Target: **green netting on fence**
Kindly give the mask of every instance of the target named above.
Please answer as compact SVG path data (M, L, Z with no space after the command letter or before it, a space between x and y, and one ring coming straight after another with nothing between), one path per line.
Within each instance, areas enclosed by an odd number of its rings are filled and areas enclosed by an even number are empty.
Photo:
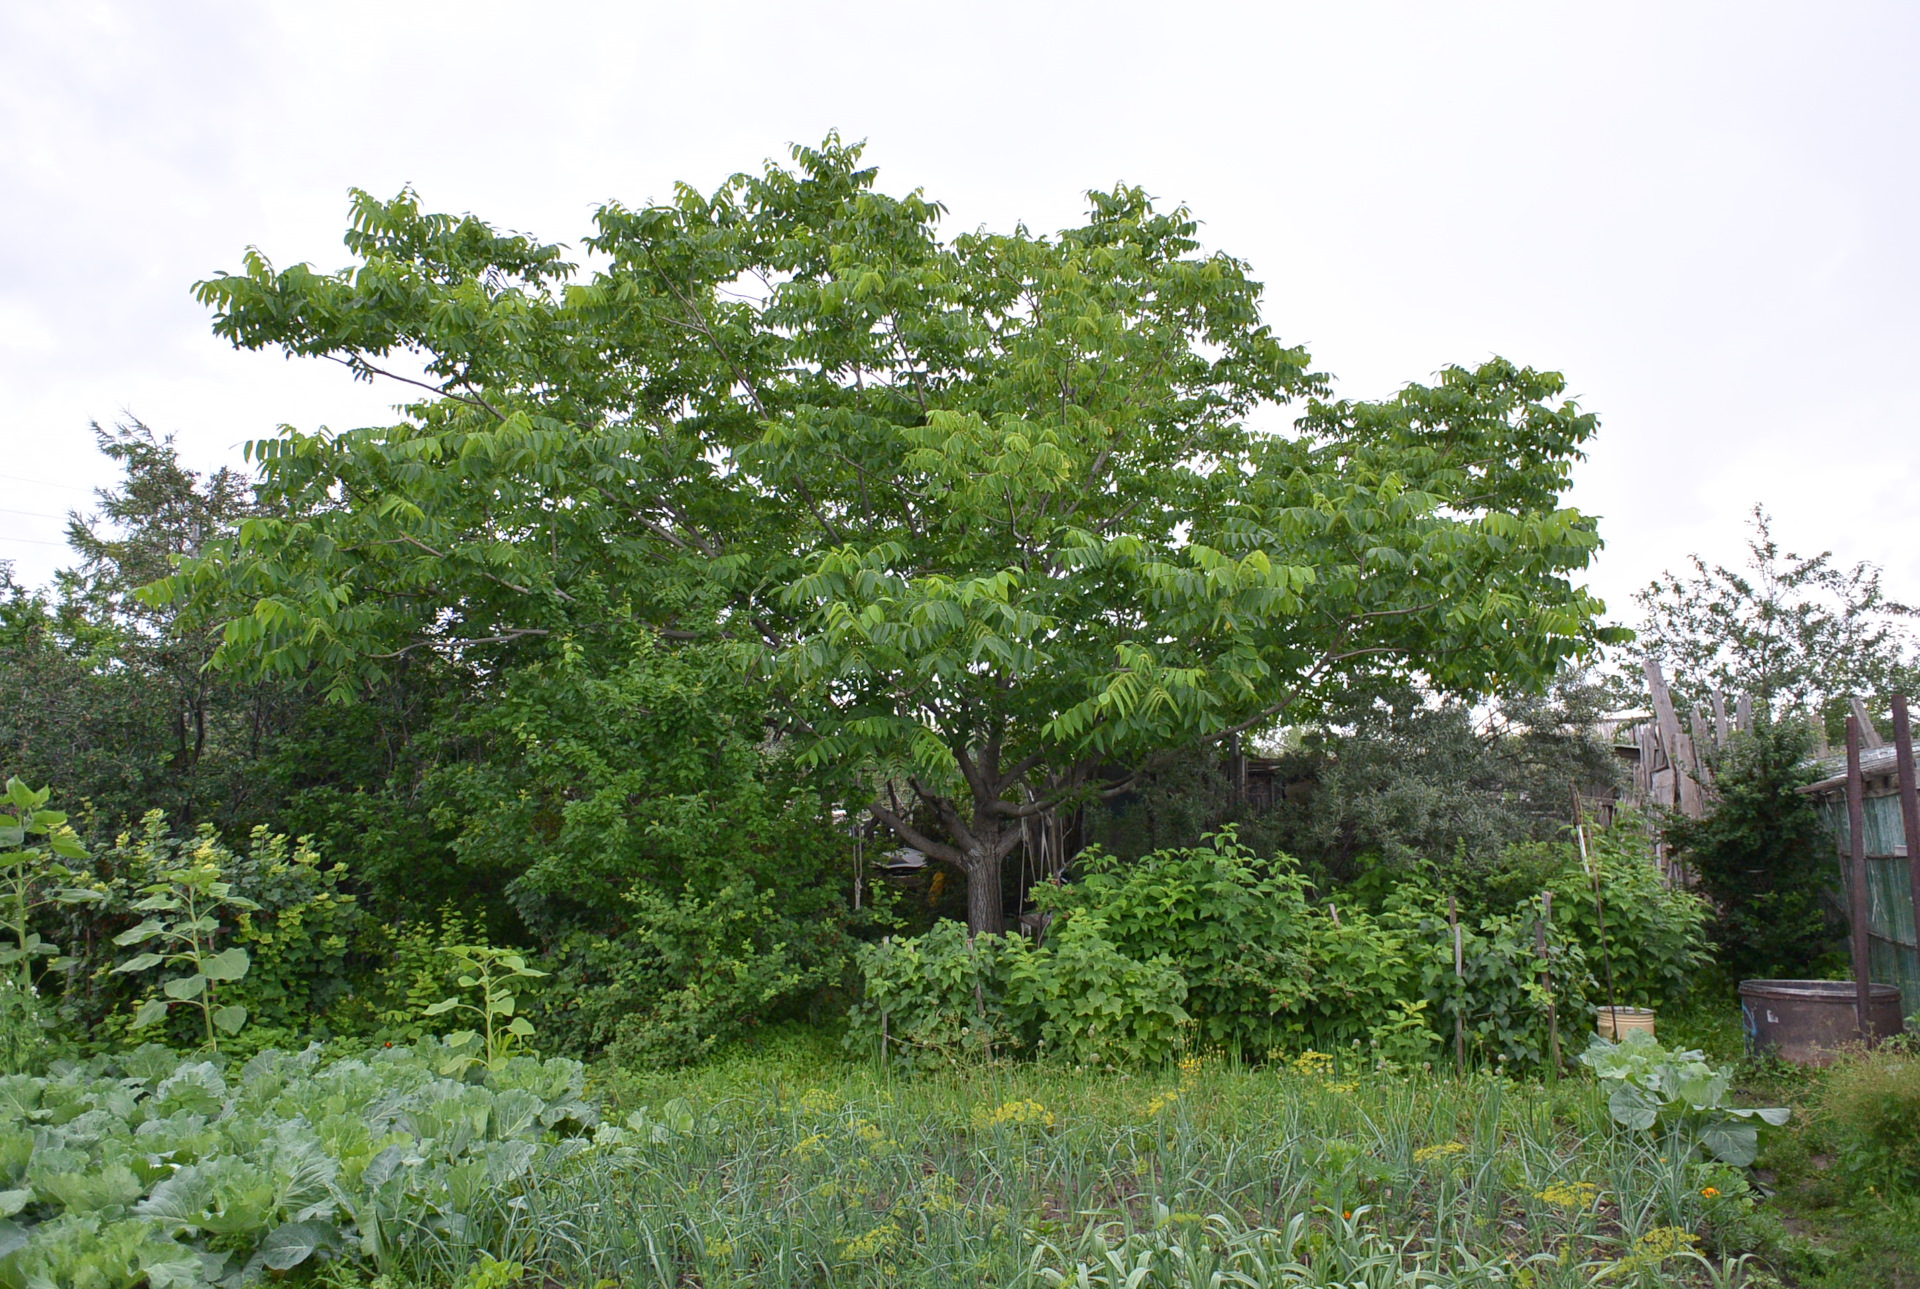
M1867 856L1870 942L1869 967L1872 980L1900 986L1905 1014L1920 1012L1920 948L1916 944L1916 927L1907 856L1897 853L1905 849L1898 797L1889 795L1868 798L1864 803L1864 837ZM1830 830L1835 838L1843 893L1850 899L1848 864L1850 845L1847 811L1843 798L1823 802Z

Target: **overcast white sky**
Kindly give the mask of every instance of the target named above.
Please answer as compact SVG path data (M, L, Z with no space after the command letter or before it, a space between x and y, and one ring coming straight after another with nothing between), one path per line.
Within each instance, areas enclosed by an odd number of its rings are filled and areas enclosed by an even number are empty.
M189 287L257 243L277 262L340 267L347 187L389 194L411 181L431 208L467 212L553 240L577 241L600 200L647 201L683 178L704 187L832 128L866 140L889 190L920 186L951 207L951 228L1073 222L1085 189L1125 180L1195 208L1209 244L1249 260L1269 287L1268 320L1359 397L1493 354L1561 370L1604 429L1575 489L1609 541L1592 582L1622 617L1632 590L1691 551L1737 557L1745 510L1764 502L1789 545L1884 563L1894 590L1920 600L1920 419L1913 400L1920 252L1915 223L1920 8L1911 4L1465 3L739 3L103 3L0 0L0 555L37 583L63 560L61 515L109 478L86 426L130 413L177 435L191 463L213 467L280 423L342 427L381 420L398 392L353 385L337 367L233 352L212 338Z

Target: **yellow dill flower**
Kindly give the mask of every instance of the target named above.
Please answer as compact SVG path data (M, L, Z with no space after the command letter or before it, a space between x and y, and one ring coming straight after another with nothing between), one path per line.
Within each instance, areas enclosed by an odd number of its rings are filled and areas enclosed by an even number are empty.
M1466 1151L1468 1146L1455 1140L1417 1149L1413 1155L1413 1163L1424 1164L1434 1159L1460 1154Z
M1698 1241L1696 1236L1682 1228L1670 1226L1653 1227L1633 1243L1632 1261L1641 1265L1656 1264L1670 1257L1695 1251Z
M1292 1064L1294 1071L1299 1074L1309 1076L1318 1076L1331 1072L1335 1059L1329 1054L1307 1049L1295 1058Z
M1326 1090L1337 1095L1350 1095L1358 1089L1359 1084L1355 1082L1328 1082L1324 1084Z
M842 1249L842 1256L848 1260L862 1260L874 1257L889 1250L901 1236L901 1229L895 1223L887 1222L875 1227L845 1244Z
M1171 1090L1162 1094L1157 1095L1150 1100L1147 1106L1146 1113L1148 1117L1153 1117L1176 1104L1181 1094L1176 1090Z
M791 1156L805 1158L821 1152L823 1148L824 1134L815 1133L790 1147L787 1153Z
M990 1111L977 1107L974 1117L977 1124L983 1126L1035 1124L1049 1128L1055 1125L1055 1117L1042 1103L1029 1099L1007 1102Z
M800 1100L801 1107L811 1113L822 1114L833 1112L839 1108L838 1100L824 1089L810 1088L801 1095Z
M1597 1196L1598 1188L1593 1182L1557 1182L1551 1184L1541 1191L1534 1193L1534 1197L1554 1206L1572 1209L1583 1209L1590 1205Z

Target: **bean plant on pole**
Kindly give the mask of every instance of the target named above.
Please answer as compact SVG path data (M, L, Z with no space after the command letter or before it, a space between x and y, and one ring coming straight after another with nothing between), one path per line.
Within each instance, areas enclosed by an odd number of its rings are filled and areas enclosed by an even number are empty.
M832 138L781 166L644 208L601 207L584 276L553 246L396 200L354 196L349 270L277 269L260 253L199 287L219 333L241 347L332 358L366 379L392 376L425 393L398 424L339 433L290 431L253 445L269 511L150 591L224 630L219 663L317 680L342 701L429 657L480 677L643 621L667 639L721 639L784 697L786 739L819 766L865 766L886 783L872 814L896 835L967 874L970 926L1001 929L1001 862L1021 841L1023 820L1097 793L1116 793L1152 757L1313 713L1348 686L1400 678L1463 694L1530 687L1604 637L1600 603L1573 581L1600 545L1593 521L1560 501L1595 419L1566 400L1560 376L1494 360L1371 404L1334 400L1304 351L1273 336L1246 263L1199 247L1196 220L1127 186L1091 193L1088 222L1047 237L1027 230L939 235L940 206L919 193L884 195L855 147Z

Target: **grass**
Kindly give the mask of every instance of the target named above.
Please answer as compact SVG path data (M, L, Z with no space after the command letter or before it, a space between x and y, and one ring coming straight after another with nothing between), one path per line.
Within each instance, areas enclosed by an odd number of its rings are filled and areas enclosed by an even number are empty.
M604 1072L602 1089L630 1120L628 1148L598 1155L529 1195L524 1260L569 1283L729 1286L868 1285L1076 1285L1473 1286L1701 1285L1738 1279L1737 1255L1772 1238L1737 1172L1690 1161L1679 1145L1618 1132L1590 1080L1572 1077L1552 1086L1485 1077L1383 1076L1323 1056L1255 1070L1206 1059L1153 1074L1090 1073L1045 1066L967 1068L906 1081L842 1058L826 1037L791 1033L685 1073Z
M1861 1054L1828 1071L1805 1071L1772 1062L1745 1062L1738 1085L1746 1102L1796 1105L1796 1119L1763 1150L1755 1175L1776 1192L1771 1203L1789 1237L1779 1259L1790 1282L1814 1289L1920 1289L1920 1200L1913 1171L1898 1169L1896 1155L1920 1156L1920 1137L1913 1124L1920 1107L1920 1054L1911 1035L1904 1043Z

